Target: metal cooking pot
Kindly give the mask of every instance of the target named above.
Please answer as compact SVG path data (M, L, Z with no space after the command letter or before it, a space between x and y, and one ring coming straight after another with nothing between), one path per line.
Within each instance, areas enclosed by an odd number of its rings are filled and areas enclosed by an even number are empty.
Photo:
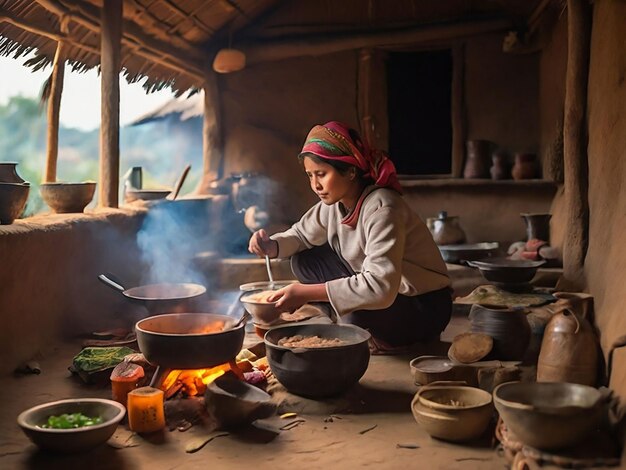
M468 261L468 265L478 268L485 279L492 282L506 285L509 284L521 284L530 282L534 277L539 266L544 265L546 261L516 260L501 258L495 258L491 259L485 259L477 261Z
M370 356L368 341L371 336L367 331L353 325L325 324L308 324L306 325L289 325L272 328L265 335L264 340L268 362L273 373L281 384L290 392L307 397L323 397L335 395L345 391L357 383L367 369ZM291 348L278 345L279 339L295 335L311 336L316 335L323 338L337 338L347 342L340 346L320 348Z
M101 274L97 277L101 282L117 291L121 292L125 297L132 301L144 304L151 313L162 312L171 312L183 310L189 306L189 301L205 294L206 288L202 285L191 283L163 283L140 286L127 289L113 276L108 274Z
M456 263L460 264L467 261L477 260L493 256L497 253L499 246L499 242L481 242L483 243L448 245L440 245L439 249L445 262L450 263Z
M135 328L138 343L140 350L148 361L163 368L180 369L197 369L213 367L233 360L242 348L245 334L245 323L235 326L236 320L225 315L202 313L177 313L160 315L143 319L136 323Z

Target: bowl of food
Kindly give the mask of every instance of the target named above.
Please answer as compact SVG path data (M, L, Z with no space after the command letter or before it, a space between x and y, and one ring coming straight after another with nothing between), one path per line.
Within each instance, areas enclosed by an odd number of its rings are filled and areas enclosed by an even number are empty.
M585 439L589 434L599 427L605 411L605 405L601 392L591 386L569 383L553 383L545 382L537 383L507 382L496 387L493 392L494 404L507 428L523 443L532 447L549 450L570 447Z
M17 419L17 423L30 440L38 446L43 449L59 452L77 452L86 451L104 443L112 436L119 423L123 418L126 411L124 406L117 402L111 400L96 398L78 398L61 400L37 405L22 412Z
M368 367L370 355L368 341L371 336L367 331L353 325L325 324L299 324L279 326L271 329L265 334L264 340L268 362L273 373L279 382L290 392L307 397L323 397L336 395L347 390L359 381Z
M240 301L244 307L252 316L254 322L266 325L270 325L278 320L283 310L278 309L276 306L277 301L269 301L276 291L274 290L253 290L245 293L241 296Z
M424 386L418 391L411 403L411 409L416 422L431 436L440 439L455 442L461 442L479 438L485 431L493 415L492 397L489 393L477 388L459 385L433 385Z

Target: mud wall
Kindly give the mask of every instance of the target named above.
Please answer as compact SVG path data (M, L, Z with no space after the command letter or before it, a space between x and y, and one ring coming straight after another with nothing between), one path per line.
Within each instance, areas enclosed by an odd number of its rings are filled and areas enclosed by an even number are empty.
M358 50L313 57L292 59L255 65L237 73L220 77L225 147L224 169L227 176L231 172L254 171L273 177L275 184L274 190L279 194L276 211L281 222L292 223L316 201L296 157L308 131L313 125L332 120L343 120L358 127L357 102ZM465 58L466 115L468 126L468 138L490 140L511 151L537 151L539 144L538 70L539 54L507 54L502 52L502 35L490 34L467 39ZM446 189L419 190L419 197L410 198L415 208L424 217L433 216L440 210L453 205L456 214L470 214L464 224L472 240L515 240L524 230L519 218L519 211L548 211L553 191L536 192L525 186L511 187L506 200L514 204L487 202L491 196L500 197L506 188L499 190L474 188L469 190L452 186ZM505 223L485 223L482 216L486 206L490 206L492 220L505 219ZM375 74L385 74L384 65Z
M626 2L601 0L594 3L588 94L588 116L589 142L588 149L589 171L589 195L590 217L589 246L585 262L586 281L590 292L595 298L596 321L600 331L603 350L607 355L615 341L626 336L626 285L624 278L626 271L626 246L625 242L626 224L626 161L624 154L626 146L626 31L623 27L626 16ZM616 350L612 371L611 387L626 401L626 349Z
M0 226L0 316L2 323L0 330L0 374L8 373L22 362L49 352L59 339L118 326L128 326L130 311L126 299L98 282L97 275L104 272L114 272L124 279L135 282L137 274L133 269L137 257L136 234L143 217L142 213L132 212L126 213L112 211L96 216L40 216L18 221L9 226Z

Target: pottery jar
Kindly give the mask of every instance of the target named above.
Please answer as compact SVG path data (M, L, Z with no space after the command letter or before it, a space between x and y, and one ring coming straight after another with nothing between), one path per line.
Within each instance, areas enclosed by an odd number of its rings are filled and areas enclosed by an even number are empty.
M490 152L491 142L484 140L469 140L466 144L466 158L463 175L465 179L482 178L489 178L490 157L489 154Z
M527 318L527 313L525 309L503 307L492 305L473 304L469 314L470 324L470 331L486 334L493 338L493 348L492 353L495 359L504 360L522 360L529 344L531 335L531 330Z
M521 213L520 215L524 220L526 227L527 241L534 239L549 242L550 240L550 224L551 214L547 213Z
M448 216L447 211L441 211L438 216L430 221L432 235L435 242L439 245L461 244L465 242L466 236L460 225L458 216Z
M7 183L23 183L26 181L20 177L16 171L16 167L19 163L11 162L0 162L0 182Z
M512 176L514 180L532 179L537 176L537 172L536 155L527 153L516 153L514 159L514 164L512 170Z
M492 165L490 169L491 178L494 180L501 180L510 178L510 174L508 156L505 152L501 151L495 151L492 156Z

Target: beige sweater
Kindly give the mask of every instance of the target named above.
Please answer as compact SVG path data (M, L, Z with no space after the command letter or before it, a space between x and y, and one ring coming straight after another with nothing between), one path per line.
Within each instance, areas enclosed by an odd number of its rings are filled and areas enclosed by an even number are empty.
M333 308L341 315L360 309L375 310L387 308L393 303L398 293L409 296L413 296L437 290L451 285L446 266L428 229L419 216L410 209L400 194L392 190L371 186L365 189L365 197L355 230L340 222L345 216L339 203L328 206L321 201L304 214L302 218L289 229L270 237L278 242L278 256L285 258L303 250L328 243L351 267L356 275L326 282L326 290Z

